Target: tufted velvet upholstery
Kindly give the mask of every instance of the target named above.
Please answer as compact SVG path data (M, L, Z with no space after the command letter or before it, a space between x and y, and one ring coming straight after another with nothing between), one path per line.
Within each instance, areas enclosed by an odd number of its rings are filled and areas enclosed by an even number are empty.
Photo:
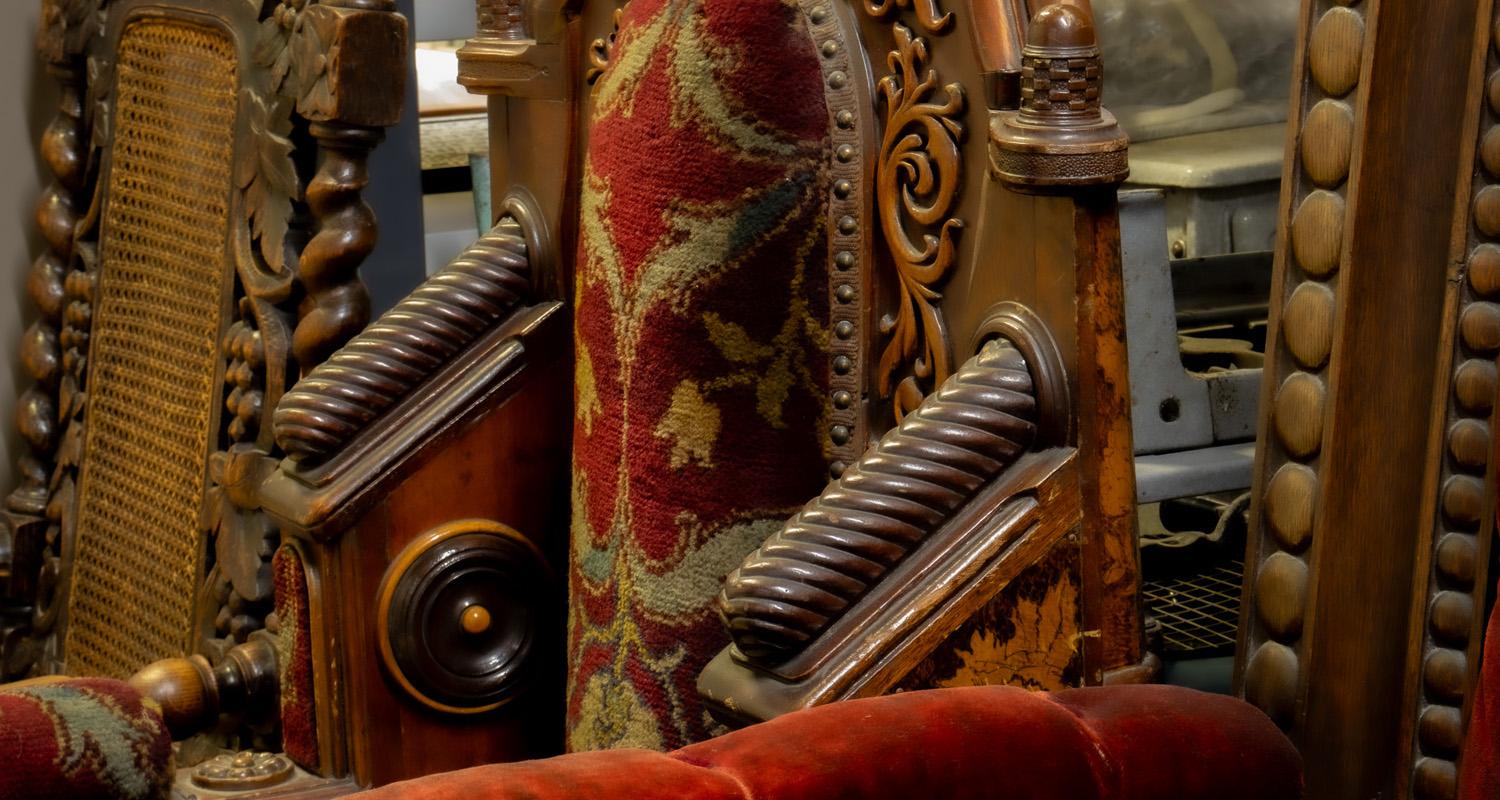
M395 784L357 796L363 800L436 800L450 797L495 800L902 800L919 797L958 800L1280 800L1301 795L1300 759L1291 744L1262 713L1237 699L1170 686L1125 686L1070 690L1048 695L1010 687L975 687L914 692L839 703L799 712L666 754L630 749L573 754L540 761L481 767Z

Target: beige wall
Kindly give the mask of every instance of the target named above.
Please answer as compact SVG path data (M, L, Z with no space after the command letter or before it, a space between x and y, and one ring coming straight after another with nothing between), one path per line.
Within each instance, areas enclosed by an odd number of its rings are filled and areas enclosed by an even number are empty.
M39 0L13 0L14 7L6 16L6 24L0 27L0 116L0 503L13 487L14 461L21 448L13 422L17 397L27 384L16 355L22 331L35 319L24 284L39 242L31 219L46 169L39 161L36 144L49 119L56 93L36 57L33 42L40 4Z

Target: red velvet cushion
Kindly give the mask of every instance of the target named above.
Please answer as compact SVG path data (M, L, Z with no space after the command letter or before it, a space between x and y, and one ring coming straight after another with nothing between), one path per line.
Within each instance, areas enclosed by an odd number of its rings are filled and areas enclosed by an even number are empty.
M171 781L171 739L156 707L123 682L103 679L75 679L13 684L0 689L0 800L33 800L37 798L69 798L73 800L144 800L166 797Z
M1169 686L1130 686L1073 690L1047 695L1009 687L976 687L915 692L829 705L793 714L664 755L632 750L576 754L538 762L482 767L396 784L358 796L366 800L426 800L430 798L485 798L501 800L902 800L917 798L968 800L1279 800L1301 795L1300 759L1290 742L1256 709L1236 699Z

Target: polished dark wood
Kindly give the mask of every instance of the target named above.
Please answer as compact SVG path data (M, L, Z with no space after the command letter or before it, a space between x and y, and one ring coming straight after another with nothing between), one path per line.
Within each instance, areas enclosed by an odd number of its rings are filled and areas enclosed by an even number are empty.
M1436 5L1409 1L1351 5L1304 3L1284 172L1248 550L1237 677L1239 691L1285 727L1303 754L1308 798L1454 796L1451 766L1414 764L1411 727L1419 705L1463 706L1465 677L1474 668L1465 650L1424 645L1440 479L1447 432L1449 374L1467 223L1454 230L1449 221L1467 218L1479 79L1476 73L1488 44L1489 4ZM1477 517L1488 502L1455 497Z
M915 328L904 337L912 349L885 351L910 356L923 348L951 349L948 316L960 319L975 357L924 400L921 380L944 374L943 362L928 354L901 384L883 383L902 422L727 579L721 606L734 641L700 676L699 690L724 720L741 724L806 706L934 682L1014 619L1050 620L1053 638L1037 647L1063 654L1031 669L949 678L947 683L1009 681L1039 687L1145 679L1150 669L1140 622L1133 471L1115 184L1124 176L1124 137L1099 105L1098 53L1089 16L1071 7L1052 6L1032 20L1025 54L1034 60L1062 59L1079 67L1078 103L1045 88L1046 73L1034 67L1018 76L1022 111L991 113L984 161L990 169L975 191L931 182L932 221L950 212L978 222L979 249L996 261L966 275L956 232L974 223L941 222L921 270L902 260L903 237L886 231L899 288L897 303ZM930 136L905 143L938 173L975 170L951 117L963 111L961 87L946 88L947 103L927 95L938 80L926 66L932 44L896 22L891 77L880 87L893 109L885 122L901 131L907 106L926 120L913 128ZM996 604L1005 586L1044 560L1070 563L1058 575L1072 575L1050 604ZM976 378L1001 352L1013 354L1015 384ZM949 298L934 291L954 268L967 292ZM947 458L988 454L949 477ZM880 213L900 216L898 201L879 193ZM953 19L918 15L918 26L943 29ZM1016 407L1013 392L1032 398L1031 413ZM988 413L1007 422L996 430L987 426ZM1022 422L1037 426L1026 436L1016 437ZM908 267L928 284L908 283ZM908 92L923 93L918 105L904 100ZM989 238L1005 245L984 250Z

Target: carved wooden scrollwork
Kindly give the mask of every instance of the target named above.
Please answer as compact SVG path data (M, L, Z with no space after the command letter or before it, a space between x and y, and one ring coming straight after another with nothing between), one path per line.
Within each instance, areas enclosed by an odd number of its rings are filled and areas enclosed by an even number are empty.
M1031 447L1037 436L1037 395L1026 359L1010 342L992 341L821 494L797 514L727 577L719 599L720 613L741 656L768 666L786 660L815 638L978 491Z
M952 12L943 12L938 4L938 0L866 0L861 4L867 13L876 19L884 19L897 9L914 8L917 19L925 30L936 33L945 30L953 20Z
M878 389L882 397L893 397L898 420L917 405L925 393L924 387L943 382L951 371L950 341L937 290L956 263L956 237L963 227L962 221L951 216L959 196L962 166L960 145L965 133L960 117L966 104L963 88L954 82L940 88L936 71L928 68L928 43L898 22L892 26L896 44L887 61L893 73L879 81L878 90L885 107L885 125L876 173L878 213L898 278L899 302L895 313L881 319L882 332L892 337L880 360ZM897 377L909 367L911 374Z
M587 83L591 85L595 83L609 63L614 49L625 7L624 4L612 13L612 28L608 36L594 39L590 46L589 52L588 67L585 75Z
M519 222L508 215L490 232L316 369L283 397L274 414L276 440L292 459L314 463L335 453L370 422L410 392L445 361L522 303L531 293L531 270L526 237Z

